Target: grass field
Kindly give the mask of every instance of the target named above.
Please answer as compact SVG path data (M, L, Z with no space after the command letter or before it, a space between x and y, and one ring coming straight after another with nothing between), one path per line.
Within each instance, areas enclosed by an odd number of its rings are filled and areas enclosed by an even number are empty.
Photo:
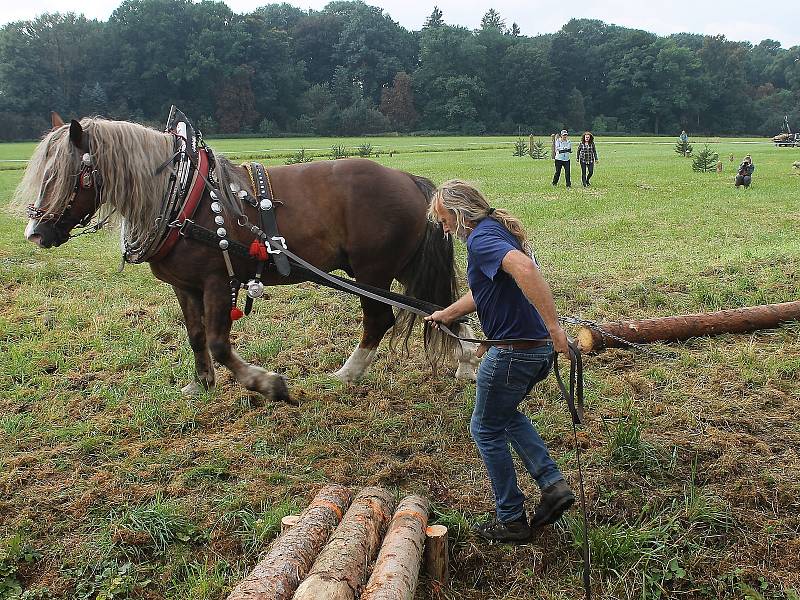
M422 359L393 355L384 347L364 382L347 388L327 375L346 359L361 332L356 299L308 284L277 288L235 327L234 340L245 358L286 375L300 408L261 402L220 371L218 390L197 400L183 399L178 390L190 379L193 363L177 303L169 287L154 280L147 266L127 266L122 274L114 235L86 236L48 252L23 241L23 219L0 210L0 580L0 598L29 598L158 598L208 600L223 598L276 536L281 516L302 508L324 482L383 485L400 493L419 492L433 499L435 521L450 527L452 585L436 598L563 600L582 597L580 546L584 533L576 510L529 545L485 545L469 533L468 524L492 509L491 489L467 430L475 386L431 373ZM800 323L750 335L704 338L660 348L678 354L675 361L618 350L587 358L588 423L580 438L585 471L595 596L603 599L734 598L800 599ZM269 156L268 165L297 150L367 142L382 150L378 162L442 181L455 176L477 184L495 206L507 207L524 219L561 313L602 320L662 316L800 299L800 172L792 167L800 152L750 140L719 140L712 145L724 162L725 173L696 174L672 149L673 139L599 139L600 160L591 189L580 188L580 171L573 166L573 189L551 188L552 161L512 157L511 138L373 138L349 140L211 140L211 146L232 156ZM552 378L536 389L525 405L570 481L577 485L576 456L568 417ZM752 153L757 168L751 190L734 190L732 177L744 153ZM22 171L0 170L0 202L4 207ZM0 160L25 160L33 145L0 145ZM539 494L528 476L520 479L534 506ZM421 584L416 598L430 597Z

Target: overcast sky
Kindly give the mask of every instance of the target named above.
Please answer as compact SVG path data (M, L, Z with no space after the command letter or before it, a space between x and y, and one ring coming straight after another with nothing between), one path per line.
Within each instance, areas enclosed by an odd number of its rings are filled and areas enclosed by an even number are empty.
M406 29L419 30L435 4L443 11L445 23L477 28L483 14L490 8L496 8L509 26L516 21L524 35L555 32L571 18L593 18L628 27L642 29L662 35L681 32L708 34L723 34L729 39L738 41L745 40L755 43L767 38L779 41L785 49L800 44L800 0L727 0L723 2L684 0L651 3L644 0L574 0L565 2L532 0L495 0L467 2L463 0L367 0L368 4L380 7ZM82 12L86 17L105 20L121 2L102 0L4 0L0 18L0 25L16 20L29 20L45 12ZM235 12L244 13L271 2L263 0L227 0L226 4ZM289 1L302 9L321 9L327 4L327 0Z

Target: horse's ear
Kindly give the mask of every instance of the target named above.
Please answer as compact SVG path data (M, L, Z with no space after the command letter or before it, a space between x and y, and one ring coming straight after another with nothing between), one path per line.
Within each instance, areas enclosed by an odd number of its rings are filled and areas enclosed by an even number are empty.
M53 129L59 128L64 125L64 121L58 113L52 110L50 114L51 118L51 124Z
M84 135L82 127L78 121L72 118L70 125L70 139L74 146L84 151L88 151L88 144L86 144L86 137Z

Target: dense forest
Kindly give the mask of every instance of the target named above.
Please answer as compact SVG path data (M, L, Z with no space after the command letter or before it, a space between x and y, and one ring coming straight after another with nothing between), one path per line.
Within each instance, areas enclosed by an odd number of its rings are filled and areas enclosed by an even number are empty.
M233 13L224 2L180 0L125 0L104 23L70 13L45 14L33 20L8 23L0 32L0 140L37 138L47 125L50 109L67 116L99 115L161 125L171 104L181 107L205 133L309 134L338 135L387 132L546 133L565 127L575 131L677 134L682 128L692 133L773 135L779 131L784 115L800 127L800 45L787 50L772 39L753 44L685 32L665 37L596 20L572 19L558 32L528 38L493 9L487 12L477 30L451 25L436 6L420 31L407 31L382 10L360 1L333 1L320 11L305 11L287 4L268 4L248 14Z

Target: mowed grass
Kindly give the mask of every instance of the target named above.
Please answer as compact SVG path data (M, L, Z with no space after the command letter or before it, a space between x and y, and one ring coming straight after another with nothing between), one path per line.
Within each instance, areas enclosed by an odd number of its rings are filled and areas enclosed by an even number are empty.
M800 587L800 460L800 324L748 335L696 339L659 348L677 354L673 361L616 349L587 359L588 424L580 434L590 529L584 532L577 510L527 546L486 546L469 533L468 524L493 508L490 485L467 431L475 386L432 374L420 357L391 355L385 345L366 380L349 388L330 378L358 341L361 320L357 299L307 284L272 289L251 316L235 324L234 341L244 358L286 375L300 408L261 402L220 370L218 390L195 400L182 398L178 389L189 380L194 365L172 289L152 278L147 266L129 266L121 273L114 235L85 236L53 251L41 251L22 240L23 219L2 211L0 221L0 511L0 587L17 583L36 597L220 599L252 567L277 533L280 516L302 509L323 483L380 484L399 493L423 492L434 502L434 519L450 527L452 583L440 598L568 599L581 596L580 544L587 536L593 553L592 582L598 598L797 598ZM487 148L484 138L442 141L460 150L429 152L412 146L420 139L368 138L368 143L403 147L392 156L382 152L378 162L442 181L456 176L478 185L495 206L509 208L525 221L561 314L606 320L678 314L800 299L800 253L797 151L731 139L713 143L725 166L724 174L695 174L669 143L603 143L592 188L580 188L580 170L573 164L573 189L551 187L552 161L513 157L508 137ZM577 487L576 452L567 413L552 379L539 386L524 405L572 483ZM733 173L747 151L757 166L751 190L733 189ZM233 154L254 150L254 140L218 140L211 147ZM0 199L4 206L22 171L0 172ZM529 476L520 479L533 507L539 494ZM288 148L313 147L304 140L268 140ZM431 596L423 582L416 597ZM340 140L321 140L324 149Z

